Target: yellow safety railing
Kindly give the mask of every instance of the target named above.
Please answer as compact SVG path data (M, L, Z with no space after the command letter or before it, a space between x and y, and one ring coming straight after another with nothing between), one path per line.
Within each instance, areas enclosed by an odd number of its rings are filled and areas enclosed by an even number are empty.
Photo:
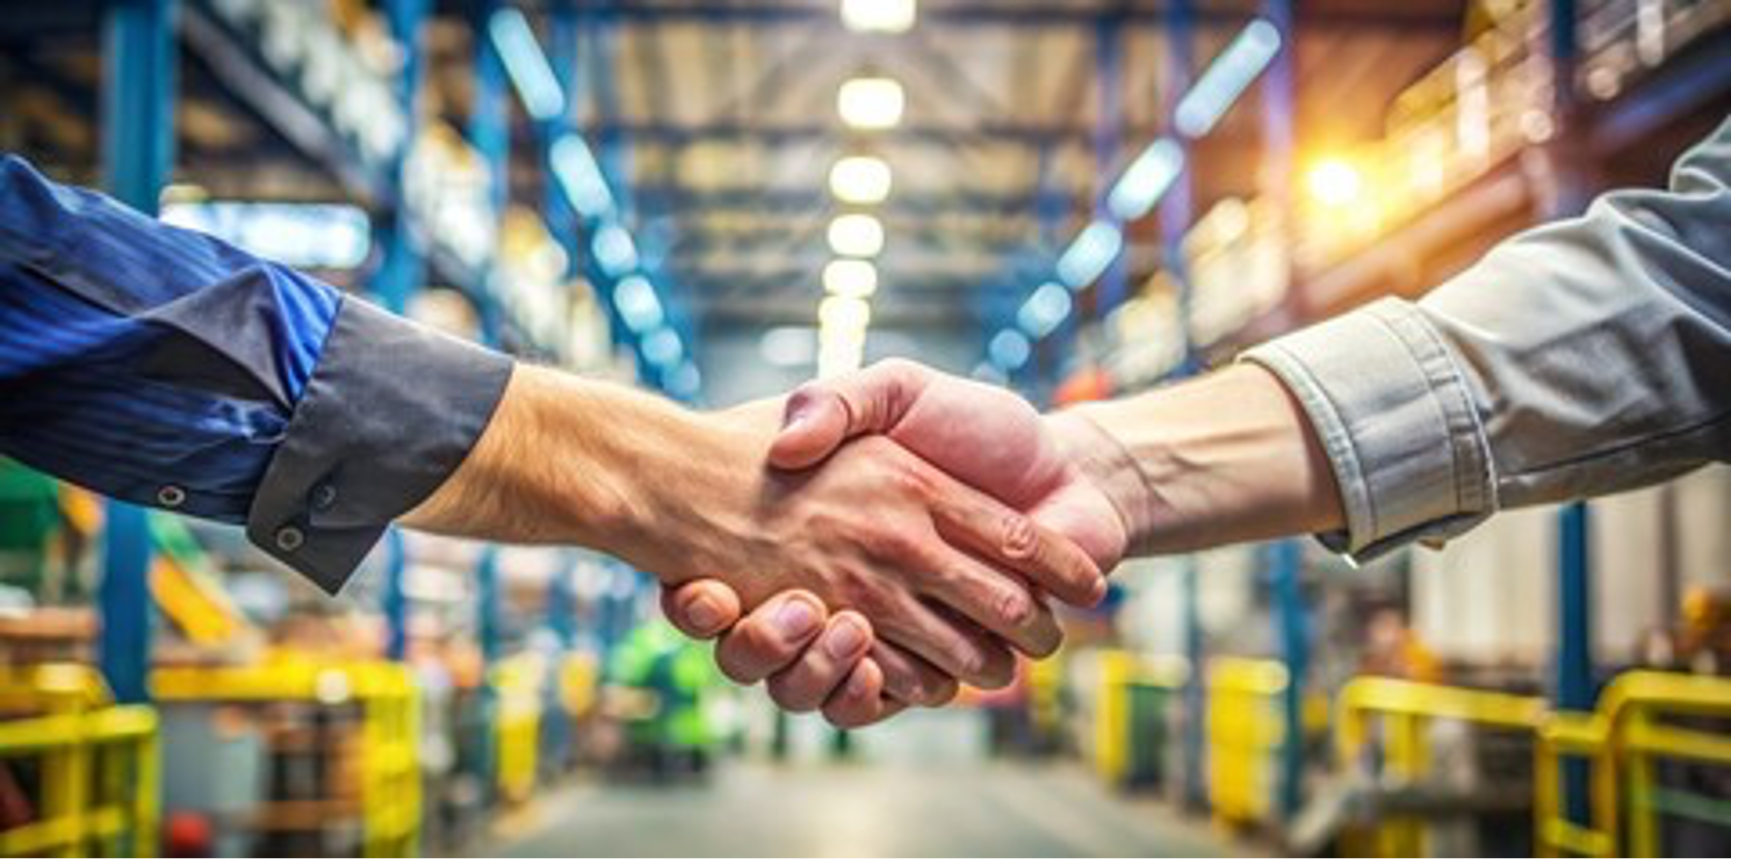
M1275 786L1274 759L1283 743L1284 731L1282 696L1288 683L1288 673L1281 663L1272 660L1220 657L1211 661L1207 679L1206 738L1207 795L1215 820L1231 826L1246 826L1266 820L1271 813Z
M155 856L159 818L160 783L157 714L147 706L110 706L106 689L93 669L77 665L46 665L32 668L0 668L0 704L8 713L31 713L31 717L0 722L0 762L34 758L40 761L41 789L35 821L0 832L0 856Z
M599 678L596 660L591 654L569 653L560 660L557 681L557 689L561 706L570 718L576 720L583 719L592 713L596 707Z
M497 783L503 798L513 802L522 802L528 799L535 788L538 760L541 714L543 709L542 686L546 668L541 656L531 653L524 653L498 662L489 672L496 699L494 719Z
M1540 729L1536 750L1535 837L1539 855L1617 856L1651 857L1659 855L1658 810L1663 791L1657 787L1655 764L1660 760L1730 765L1729 725L1723 734L1680 726L1681 719L1730 720L1730 679L1636 670L1618 676L1605 687L1593 714L1563 713L1552 716ZM1560 769L1563 756L1590 761L1592 790L1590 827L1573 822L1562 812L1564 797ZM1724 820L1729 821L1729 801L1725 801Z
M363 714L357 794L363 833L363 854L374 857L415 855L421 830L421 780L418 752L418 695L407 667L380 661L336 662L280 654L252 667L162 667L151 674L152 695L163 702L244 702L307 701L333 705L355 700Z
M1356 677L1338 694L1337 741L1341 766L1354 770L1367 762L1362 757L1375 738L1377 721L1382 732L1378 778L1412 782L1424 780L1431 770L1428 730L1436 720L1455 720L1491 728L1531 733L1544 722L1547 706L1541 698L1429 684L1379 677ZM1356 855L1419 856L1424 851L1424 830L1421 818L1402 816L1389 818L1374 829L1372 846L1362 847L1364 836L1352 835L1348 843L1356 846Z
M1132 765L1132 689L1137 686L1173 691L1181 688L1188 678L1188 662L1180 657L1135 654L1129 651L1108 649L1096 653L1098 694L1093 726L1093 765L1106 781L1119 782L1129 775Z

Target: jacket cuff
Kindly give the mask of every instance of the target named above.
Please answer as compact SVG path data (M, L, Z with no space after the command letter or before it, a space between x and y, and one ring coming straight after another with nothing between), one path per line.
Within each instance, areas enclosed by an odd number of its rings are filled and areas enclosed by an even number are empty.
M1306 411L1335 472L1349 529L1319 537L1329 548L1362 562L1414 541L1441 542L1472 527L1494 511L1496 500L1493 460L1473 395L1451 350L1420 311L1405 301L1390 298L1252 349L1240 358L1268 368L1286 384Z
M449 337L389 313L356 298L346 297L340 306L319 361L255 495L246 530L251 541L331 593L338 592L394 519L418 505L462 462L490 420L514 368L511 358Z

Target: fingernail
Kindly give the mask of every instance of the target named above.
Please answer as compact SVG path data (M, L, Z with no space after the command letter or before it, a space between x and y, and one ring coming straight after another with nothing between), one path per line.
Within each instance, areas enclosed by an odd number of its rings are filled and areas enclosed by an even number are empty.
M863 666L859 666L852 674L849 681L847 691L848 695L855 698L865 697L869 692L870 682L869 673Z
M846 620L830 629L824 639L824 645L828 654L836 660L842 661L853 657L866 641L866 635L855 621Z
M775 614L774 623L779 632L787 639L798 639L809 635L818 623L818 616L813 608L806 602L799 600L788 600Z
M724 622L725 612L710 596L700 595L692 598L683 607L683 611L689 624L695 628L709 631L718 627Z
M784 429L789 430L797 427L808 421L812 413L812 402L808 399L792 396L784 421Z

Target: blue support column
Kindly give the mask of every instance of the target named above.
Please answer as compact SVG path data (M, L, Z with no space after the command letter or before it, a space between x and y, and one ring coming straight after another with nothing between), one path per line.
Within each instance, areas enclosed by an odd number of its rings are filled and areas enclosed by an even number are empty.
M607 128L619 123L621 113L615 85L615 66L619 41L618 32L610 22L592 16L585 30L587 51L586 56L590 71L587 83L597 122ZM625 178L632 176L629 138L617 136L599 142L598 157L605 177L615 195L620 217L624 223L630 223L634 205L631 199L623 194Z
M470 142L483 157L491 179L491 198L497 212L504 211L508 198L507 158L510 144L510 107L504 66L489 31L490 20L501 7L500 0L477 0L473 7L472 31L474 42L473 62L475 73L469 129Z
M1185 654L1191 670L1183 691L1183 800L1188 806L1205 806L1207 799L1205 772L1205 696L1206 674L1205 635L1199 612L1199 568L1193 554L1181 558L1184 579L1182 609ZM1183 169L1161 202L1159 222L1165 265L1178 288L1176 324L1184 358L1172 376L1190 376L1198 370L1197 352L1189 333L1190 286L1181 257L1181 241L1192 220L1192 156L1185 138ZM1167 58L1159 88L1163 98L1163 115L1169 117L1194 80L1194 12L1191 0L1174 0L1164 12L1164 53Z
M1275 624L1280 646L1280 657L1288 673L1283 699L1284 717L1283 762L1277 800L1281 811L1288 817L1301 809L1304 756L1303 692L1307 682L1308 646L1306 612L1300 587L1301 547L1295 539L1274 544L1272 566ZM1264 14L1280 34L1282 47L1265 74L1262 87L1265 194L1277 204L1277 211L1289 215L1295 157L1296 35L1292 0L1266 0Z
M370 289L386 309L399 314L405 312L409 298L423 280L425 263L413 233L405 206L404 188L405 162L420 131L417 97L421 83L423 60L419 34L427 14L428 0L388 0L386 11L393 38L401 45L404 61L395 84L395 94L408 122L404 144L391 164L389 211L376 226L376 240L382 250L381 260L370 280ZM408 610L404 582L405 565L403 539L395 529L389 536L389 553L382 609L387 629L387 656L394 660L403 660L408 642Z
M174 159L175 45L173 35L174 1L168 0L118 0L109 4L104 19L103 143L102 147L105 181L114 197L143 213L157 214L160 190L169 178ZM145 510L114 500L106 505L102 575L98 591L99 626L98 661L117 702L132 703L148 701L152 600L147 587L152 548Z
M491 664L499 657L500 647L500 593L498 567L498 553L495 546L489 545L483 548L478 560L476 571L477 593L477 632L479 648L485 662Z
M408 603L404 584L406 568L408 564L406 543L402 532L397 526L388 530L386 538L387 545L386 579L383 598L383 610L387 623L386 657L393 661L402 661L406 658L408 641Z
M1558 619L1553 701L1562 710L1592 710L1597 695L1592 647L1592 583L1589 539L1593 524L1586 503L1565 506L1558 515L1557 557L1558 571ZM1576 98L1574 68L1578 56L1577 33L1578 3L1574 0L1551 0L1548 11L1548 31L1556 98L1554 106L1556 134L1549 147L1549 169L1543 173L1541 218L1562 219L1582 212L1590 197L1585 168L1579 150L1585 121ZM1566 812L1571 820L1585 825L1590 820L1590 774L1586 762L1576 759L1561 764Z
M562 135L577 132L575 113L579 103L580 85L578 41L580 37L578 16L572 0L556 0L550 11L549 61L564 98L562 115L541 125L546 182L544 208L545 221L556 240L567 254L569 262L568 278L581 273L580 221L559 183L555 181L547 157L551 147ZM597 299L607 307L610 300L601 291ZM618 325L612 316L612 326Z
M1587 711L1594 707L1595 697L1594 671L1591 645L1592 591L1589 553L1590 511L1585 503L1563 507L1558 518L1558 564L1559 568L1558 623L1558 655L1556 673L1555 698L1557 705L1566 709Z
M484 777L485 792L491 800L496 786L494 779L496 772L495 743L498 695L488 675L499 657L499 574L496 546L488 545L481 550L475 573L477 589L477 639L485 673L477 691L483 738L478 746L478 774Z
M1182 346L1182 358L1175 376L1191 376L1199 370L1197 347L1192 340L1189 326L1192 288L1182 254L1182 241L1193 220L1193 144L1187 137L1177 136L1183 155L1182 169L1160 203L1159 224L1164 266L1178 289L1176 308L1178 337ZM1159 89L1163 96L1163 115L1169 118L1193 82L1195 19L1192 0L1174 0L1165 12L1164 52L1167 59Z
M382 249L381 261L370 280L370 288L385 309L402 314L411 294L423 282L425 261L412 233L404 195L404 167L412 147L421 130L417 105L424 64L420 33L428 14L428 0L387 0L386 12L393 37L403 52L403 62L395 87L395 94L407 120L407 130L403 146L390 167L390 210L377 227L377 241Z
M1280 34L1280 49L1264 75L1262 88L1263 116L1262 131L1266 187L1262 190L1269 195L1277 195L1281 211L1288 211L1295 147L1296 36L1291 0L1265 0L1265 16Z
M1200 619L1199 568L1196 557L1191 554L1183 557L1183 594L1182 603L1184 648L1189 670L1183 693L1184 720L1183 759L1183 802L1190 808L1203 808L1208 801L1205 771L1205 700L1207 665L1204 640L1204 629Z
M1096 36L1097 76L1099 83L1099 99L1097 123L1094 138L1095 167L1099 180L1096 213L1097 218L1111 218L1105 202L1108 189L1118 174L1124 119L1121 79L1122 55L1122 29L1117 18L1106 17L1097 25ZM1101 319L1124 301L1128 294L1128 256L1125 252L1116 256L1097 284L1095 311Z
M1305 744L1303 721L1303 694L1306 688L1309 665L1309 639L1307 613L1301 588L1301 547L1298 540L1283 540L1269 546L1274 625L1278 634L1280 657L1287 671L1287 683L1283 696L1283 718L1284 734L1281 751L1282 764L1277 799L1280 812L1287 818L1301 811Z
M1029 398L1039 391L1052 393L1065 373L1065 352L1075 344L1078 325L1081 315L1077 298L1075 311L1067 315L1045 340L1050 347L1046 351L1041 344L1034 345L1034 355L1025 367L1009 374L1010 384L1017 388L1024 382L1024 394ZM1059 248L1068 240L1064 233L1070 208L1063 195L1049 193L1056 183L1055 177L1056 147L1045 143L1038 149L1038 165L1034 196L1034 212L1039 228L1040 241L1044 247ZM985 348L999 327L986 318L986 327L983 338ZM1012 321L1019 305L1029 293L1024 293L1003 320ZM1015 268L1016 282L1027 292L1031 285L1022 283L1017 277L1022 270Z
M511 137L511 115L505 68L488 30L490 19L501 6L499 0L480 0L475 6L472 21L475 74L472 107L468 125L468 138L486 164L490 180L491 201L498 226L510 197L508 166ZM482 340L485 344L496 345L500 343L501 328L500 309L486 290L485 295L476 297Z
M563 650L572 650L576 644L578 634L576 608L577 597L573 581L577 569L578 557L577 552L569 550L561 554L560 561L549 585L546 613L547 624Z
M1592 587L1589 553L1590 510L1584 502L1562 507L1558 517L1558 613L1554 703L1562 710L1589 711L1594 708L1596 696L1592 650ZM1567 816L1573 821L1585 825L1590 824L1590 774L1587 763L1577 758L1560 763Z

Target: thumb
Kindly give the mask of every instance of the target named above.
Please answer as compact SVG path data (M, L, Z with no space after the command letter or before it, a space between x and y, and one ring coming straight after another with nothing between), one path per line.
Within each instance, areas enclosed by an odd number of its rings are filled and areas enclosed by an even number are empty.
M675 627L690 637L701 640L714 638L729 630L740 618L742 611L740 599L734 590L720 580L698 579L676 586L665 586L660 597L664 614Z
M851 428L851 413L841 395L825 384L807 384L795 391L788 399L782 428L774 440L767 458L773 467L788 470L804 469L820 462L838 448L853 432Z
M860 435L887 432L897 424L916 401L930 373L918 364L903 360L887 360L860 372L802 385L787 399L784 425L772 445L768 458L773 467L789 470L806 469L825 459L847 440Z

